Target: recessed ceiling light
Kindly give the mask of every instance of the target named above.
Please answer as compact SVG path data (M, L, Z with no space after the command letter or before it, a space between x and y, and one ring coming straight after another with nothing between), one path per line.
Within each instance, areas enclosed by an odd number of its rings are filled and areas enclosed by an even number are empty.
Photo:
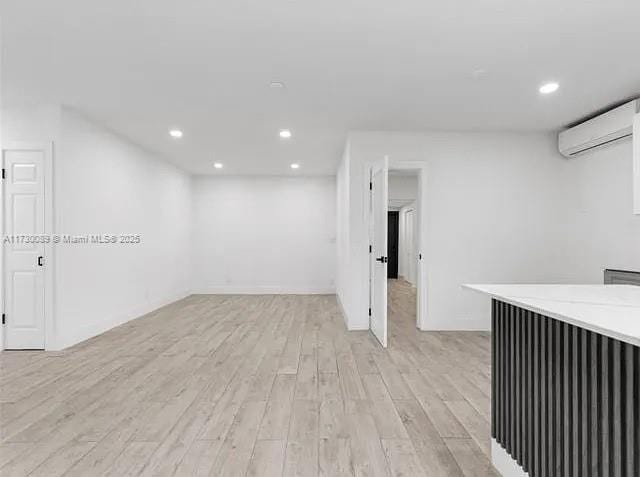
M170 136L174 138L180 138L183 136L183 132L181 130L175 129L173 129L169 131Z
M285 86L286 85L282 82L278 81L272 81L270 84L270 88L275 89L283 89Z
M299 169L300 167L301 166L297 163L293 163L289 166L293 169Z
M559 88L559 84L555 82L550 82L542 85L539 89L540 93L545 94L549 94L554 92L558 90Z
M218 162L215 162L214 164L214 168L218 169L222 169L223 168L223 164Z
M286 139L291 138L292 134L290 130L286 129L282 129L284 130L280 130L279 135L281 138L285 138Z

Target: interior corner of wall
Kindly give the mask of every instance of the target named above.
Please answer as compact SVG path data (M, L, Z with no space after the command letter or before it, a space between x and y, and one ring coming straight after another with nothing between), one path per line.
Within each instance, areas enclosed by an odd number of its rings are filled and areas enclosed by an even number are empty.
M349 329L349 322L348 315L343 303L339 290L336 290L336 298L338 305L339 310L343 318L346 328Z

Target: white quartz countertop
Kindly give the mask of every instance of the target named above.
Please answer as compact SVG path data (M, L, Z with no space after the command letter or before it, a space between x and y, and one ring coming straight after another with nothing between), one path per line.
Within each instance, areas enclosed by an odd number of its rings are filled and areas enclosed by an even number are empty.
M493 298L581 327L636 346L640 346L640 286L627 285L480 285L464 285L464 287L488 295Z

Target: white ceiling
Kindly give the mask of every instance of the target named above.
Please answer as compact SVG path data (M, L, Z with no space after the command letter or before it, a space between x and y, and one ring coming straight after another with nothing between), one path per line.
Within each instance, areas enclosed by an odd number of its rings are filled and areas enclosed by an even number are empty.
M68 104L194 173L221 173L213 169L214 160L225 163L222 173L289 174L289 162L302 163L296 174L334 174L349 130L552 130L640 92L640 0L454 0L435 2L420 0L226 0L135 0L1 0L3 61L2 93L5 104L42 101ZM548 79L561 83L559 93L541 98L537 87ZM177 142L166 134L170 127L181 127L185 137ZM287 143L278 138L279 128L291 128L294 137ZM269 88L270 81L283 81L287 87L280 92Z

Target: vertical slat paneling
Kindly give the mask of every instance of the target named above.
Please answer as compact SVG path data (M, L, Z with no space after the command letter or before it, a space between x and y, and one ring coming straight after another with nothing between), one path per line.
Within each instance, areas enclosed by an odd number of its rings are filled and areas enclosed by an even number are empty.
M527 449L526 466L525 471L531 473L534 451L534 444L536 437L534 433L534 388L533 384L534 368L535 364L533 348L533 338L534 316L533 312L525 311L526 318L527 338L527 394Z
M532 475L539 476L541 472L541 417L540 419L541 411L541 388L540 384L541 380L540 372L541 346L540 332L542 320L535 314L532 319L534 320L533 327L534 325L534 407L534 459L532 467Z
M634 381L635 385L634 396L634 404L636 411L635 416L635 426L634 424L635 431L634 435L635 445L635 474L632 475L640 475L640 401L640 348L635 347L634 353L635 357L634 362L634 374L635 378Z
M635 347L634 354L635 357L634 362L634 371L633 373L635 377L634 382L634 406L636 410L634 417L635 422L634 427L635 431L634 435L635 445L635 464L634 462L635 471L634 476L640 475L640 348Z
M540 411L541 421L540 431L541 451L541 459L540 476L544 477L548 476L548 408L547 404L548 400L547 379L547 357L549 353L547 347L547 331L546 320L540 319L541 324L540 335L540 353L541 357L540 366L540 393L541 407Z
M610 460L610 450L609 441L610 433L609 429L610 423L610 388L609 384L611 376L610 369L610 339L603 336L601 346L601 367L600 371L601 385L601 418L600 422L601 428L600 439L601 455L600 476L607 477L611 474L609 472Z
M554 348L553 350L554 336L553 321L549 319L545 319L547 331L547 351L544 356L546 361L547 375L547 436L546 440L547 446L546 450L547 466L547 476L555 476L554 455L554 439L555 425L554 418L555 410L554 373Z
M591 333L591 348L589 364L590 370L590 396L591 403L589 420L590 420L591 435L590 444L591 448L590 452L591 460L590 465L591 475L597 476L599 471L600 453L599 449L600 443L599 437L601 432L600 411L600 361L601 336L596 333Z
M563 439L563 386L563 381L562 377L563 367L563 354L562 349L563 339L562 335L563 325L560 321L554 320L548 320L553 323L554 333L554 386L555 406L554 421L555 425L554 452L554 468L553 475L562 475Z
M571 330L572 350L572 363L571 367L572 381L572 469L573 471L572 476L579 477L581 469L579 455L580 447L580 416L579 412L580 408L579 404L580 388L579 360L580 354L579 329L573 326Z
M502 308L504 304L502 302L498 302L497 307L497 314L496 327L497 331L496 340L496 376L492 377L496 382L495 410L495 437L498 442L503 442L503 437L501 431L502 416L501 407L501 403L504 393L502 385L502 368L503 364L502 357Z
M522 371L523 373L521 381L522 422L521 427L522 448L521 449L522 466L525 471L528 471L529 452L529 440L530 435L528 415L529 391L528 392L529 376L529 367L528 363L530 358L527 353L529 348L528 334L528 317L526 311L521 311L522 341Z
M514 337L513 341L514 345L514 386L514 445L513 454L519 465L522 465L521 454L520 425L521 425L521 405L520 400L521 394L520 390L521 372L521 352L520 333L521 313L519 313L519 308L513 307L513 311L514 321L513 325L514 331Z
M635 416L638 412L639 401L634 401L635 376L634 367L634 346L625 342L623 346L624 355L623 360L624 366L624 377L623 382L624 388L623 392L624 402L624 416L623 420L624 426L623 432L624 432L623 440L625 445L623 451L624 475L629 476L640 475L635 473L635 460L639 457L634 455L635 449L635 442L634 427L636 420Z
M622 412L621 361L621 342L616 340L612 340L613 356L612 405L613 412L612 421L612 434L611 442L612 446L610 451L611 467L611 472L613 477L621 477L622 473L622 428L621 424Z
M492 435L531 477L580 476L640 477L640 348L496 300L492 304Z
M563 323L563 401L563 451L563 475L572 476L572 441L571 437L572 427L571 399L573 395L572 392L572 371L571 364L572 352L571 327L567 323Z
M497 389L498 377L496 367L497 345L497 337L498 329L497 325L498 315L497 311L498 309L498 302L496 299L492 299L491 336L491 417L492 415L491 424L491 436L495 439L497 438L496 429L496 402L498 395L498 387Z
M508 449L511 455L514 456L515 436L515 423L516 419L515 402L515 383L516 379L515 366L515 311L516 307L510 305L509 316L509 336L508 340L509 352L509 388L508 427L509 445Z
M501 443L506 443L507 439L506 430L506 425L507 421L506 417L507 405L507 397L508 393L507 388L507 348L507 323L506 314L508 305L503 302L501 317L502 325L501 356L502 368L501 372L502 378L502 392L500 409L501 407L501 422L500 431L502 440Z
M580 362L579 366L580 370L580 423L581 427L580 448L581 474L584 477L589 477L590 457L589 458L590 443L589 416L590 415L589 404L590 391L589 386L589 362L588 358L589 352L589 338L588 331L584 329L580 329Z

